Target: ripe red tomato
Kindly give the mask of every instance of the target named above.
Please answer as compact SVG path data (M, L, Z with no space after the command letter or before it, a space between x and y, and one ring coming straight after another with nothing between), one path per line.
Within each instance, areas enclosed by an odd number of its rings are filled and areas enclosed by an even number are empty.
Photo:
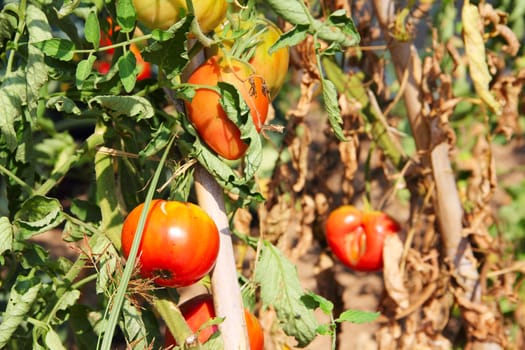
M329 245L334 254L342 263L351 268L358 271L376 271L382 269L383 265L383 246L385 237L390 234L395 234L399 232L400 228L399 224L386 214L378 211L364 212L350 205L344 205L331 212L325 224L326 237Z
M272 100L276 97L285 80L288 71L289 61L289 47L283 47L271 54L268 52L271 46L279 39L282 34L281 30L272 22L265 18L260 17L252 21L242 21L239 16L232 15L231 19L227 20L216 30L218 35L222 38L223 50L232 51L238 51L239 41L241 46L245 43L256 42L255 50L251 53L252 48L249 44L246 50L252 54L249 58L250 65L254 68L255 72L263 77L269 90L270 95ZM236 30L247 31L241 36L236 38ZM223 54L222 50L218 50L218 54Z
M266 120L270 101L268 92L263 78L255 74L248 64L236 59L228 59L224 57L213 56L194 71L188 79L188 83L204 85L216 86L218 82L226 82L235 86L249 107L253 122L259 132ZM195 127L200 136L210 148L223 157L231 160L240 158L245 152L248 146L240 139L240 130L228 117L219 102L220 96L216 91L206 88L198 88L191 102L186 102L186 107L189 119Z
M137 14L137 19L143 23L150 29L167 29L183 17L187 12L186 0L132 0ZM203 33L208 33L221 23L225 16L228 4L226 0L193 0L193 4L196 18Z
M195 297L183 303L179 308L192 332L196 333L204 323L215 317L215 314L212 295L204 294ZM264 333L257 318L245 308L245 316L249 341L251 350L263 350L264 346ZM201 344L205 342L218 330L218 326L214 325L203 329L199 332L198 339ZM165 347L173 346L177 343L168 329L166 332Z
M191 285L209 273L215 263L219 249L219 233L214 221L199 207L191 203L174 201L153 200L149 209L137 257L141 275L145 278L152 278L157 285L171 287L179 287ZM129 213L124 222L121 235L123 254L128 258L143 207L142 203Z

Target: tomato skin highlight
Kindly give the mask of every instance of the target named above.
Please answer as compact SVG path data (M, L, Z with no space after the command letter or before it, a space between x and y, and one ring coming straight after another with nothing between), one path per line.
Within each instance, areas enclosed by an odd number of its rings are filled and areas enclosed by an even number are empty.
M159 200L153 200L149 209L137 257L142 278L152 278L157 285L169 287L181 287L193 284L210 272L214 265L219 251L219 232L213 220L199 207L193 203ZM143 206L141 203L129 213L124 222L121 235L123 252L125 257L129 255Z
M239 159L247 150L248 145L242 141L240 130L228 117L220 104L220 96L216 91L206 88L197 88L191 101L185 103L189 119L195 127L200 136L213 151L225 158L231 160ZM260 131L266 120L270 101L264 79L254 74L250 66L242 61L234 59L227 59L223 57L213 56L196 69L188 79L188 83L194 84L215 86L220 82L226 82L232 84L239 92L249 107L252 120L257 131Z
M212 295L206 294L202 294L185 301L179 308L192 332L196 333L204 323L215 317L213 299ZM264 350L264 334L261 326L257 318L245 308L245 316L249 341L251 350ZM205 343L218 329L218 325L212 325L203 329L199 332L198 339L201 344ZM165 347L174 346L178 344L167 328L165 339Z
M150 29L167 29L183 17L187 13L186 0L132 0L137 14L137 19ZM221 23L225 16L228 4L226 0L194 0L193 3L196 18L203 33L207 33L211 31Z
M377 271L382 269L383 265L383 250L384 240L387 235L396 234L400 231L400 227L398 223L386 214L378 211L363 212L352 206L348 205L344 205L331 212L325 224L325 229L327 241L334 255L346 266L357 271Z

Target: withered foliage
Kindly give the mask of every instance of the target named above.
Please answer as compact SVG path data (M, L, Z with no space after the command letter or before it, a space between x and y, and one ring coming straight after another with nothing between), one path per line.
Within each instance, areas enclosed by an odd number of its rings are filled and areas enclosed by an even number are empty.
M489 91L503 108L494 124L490 111L474 93L467 97L457 94L454 85L468 73L468 60L461 33L442 39L431 21L433 2L421 2L404 14L404 18L387 29L380 27L375 7L369 1L331 1L323 3L328 11L343 8L352 16L362 37L361 48L347 50L344 61L346 74L364 73L366 86L392 129L403 121L403 81L396 87L391 87L392 69L387 47L395 40L413 41L421 60L418 85L422 108L421 117L429 127L432 142L446 142L450 147L449 158L455 172L463 174L464 181L458 185L460 200L464 211L461 234L474 253L471 261L477 269L477 299L468 299L456 269L445 253L435 205L436 189L430 170L423 160L431 149L416 150L403 168L396 168L373 141L369 126L362 117L360 104L341 95L339 99L346 142L338 141L329 127L319 96L320 82L312 42L308 40L293 48L293 69L301 88L301 95L295 107L287 113L285 132L274 171L267 184L266 201L259 209L260 232L264 238L276 243L293 262L317 271L316 280L317 292L332 300L339 311L350 305L341 299L341 288L359 288L353 285L333 287L338 284L337 273L353 273L346 269L336 269L338 262L332 259L324 238L324 221L331 210L342 204L351 204L361 207L366 200L376 209L386 211L402 223L402 234L386 241L382 275L384 293L375 306L383 313L380 320L368 329L374 332L374 347L380 349L450 349L458 346L480 349L489 344L498 348L518 349L524 346L525 304L517 298L525 266L507 253L513 242L506 242L502 237L489 234L489 228L498 222L494 199L496 190L502 186L498 181L492 139L498 133L510 140L521 133L518 121L523 100L524 69L517 72L507 63L520 49L519 41L507 25L508 15L483 2L477 9L484 25L481 29L486 40L497 37L504 42L502 50L491 50L488 44L485 58L492 78ZM459 103L472 104L475 120L466 124L454 123ZM503 297L516 305L514 322L504 317L497 301ZM352 348L354 335L339 333L340 348ZM412 137L397 131L395 143ZM408 200L396 195L400 190L409 195ZM509 332L513 326L516 334L510 341ZM462 152L470 153L467 159L460 158ZM362 283L367 284L367 276L362 276ZM306 261L305 256L315 257Z

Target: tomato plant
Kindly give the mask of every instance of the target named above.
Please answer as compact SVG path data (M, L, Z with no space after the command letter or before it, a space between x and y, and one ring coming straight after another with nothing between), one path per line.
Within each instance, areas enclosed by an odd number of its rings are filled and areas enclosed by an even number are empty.
M140 47L145 45L145 43L130 43L129 49L133 54L136 60L137 69L138 73L136 78L140 81L141 80L147 79L152 77L152 68L150 63L144 60L140 50ZM115 51L114 47L102 52L101 58L95 61L94 66L97 71L102 74L107 74L111 68L111 64ZM110 16L106 19L109 30L100 32L100 47L109 46L113 45L111 37L121 28L118 26L113 27L113 22ZM139 28L135 28L134 36L139 36L143 35Z
M284 46L271 53L268 50L275 44L282 34L278 26L268 19L259 17L253 19L243 20L238 16L232 16L232 18L224 22L216 33L222 38L223 49L219 50L219 54L224 54L224 51L228 51L227 55L232 55L244 58L245 55L255 72L264 78L272 100L276 97L286 78L289 62L289 48Z
M212 89L204 87L198 87L191 101L185 103L189 118L199 134L210 148L223 157L231 160L240 158L245 152L248 146L241 138L241 132L234 122L230 120L220 103L220 96L218 92ZM215 86L220 82L230 83L237 89L249 108L253 123L259 132L266 120L269 107L269 96L264 79L254 73L249 65L237 59L213 56L195 70L188 79L188 83L203 85Z
M152 278L157 285L172 287L187 286L196 282L210 272L215 262L219 247L219 235L216 225L208 215L198 206L187 202L153 200L149 209L137 257L139 263L141 275L145 278ZM140 204L129 213L124 222L121 236L124 255L128 257L144 204Z
M218 329L218 325L210 325L204 328L200 328L206 323L215 317L214 305L212 296L208 294L203 294L192 298L181 304L179 308L192 332L198 333L198 339L201 344L205 343ZM249 341L251 350L264 350L264 336L262 328L257 318L245 308L245 316ZM165 346L167 347L176 345L176 342L171 333L167 329L165 340Z
M330 213L325 224L326 237L329 245L335 255L342 263L351 268L358 271L373 271L380 270L383 265L383 248L384 240L387 235L396 234L400 229L399 224L386 214L378 211L364 212L351 205L345 205L336 209Z
M138 20L145 24L148 28L153 29L157 28L162 29L167 29L183 17L188 12L185 0L132 0L136 11ZM220 24L226 14L227 6L227 0L195 0L193 3L195 15L203 33L208 33Z

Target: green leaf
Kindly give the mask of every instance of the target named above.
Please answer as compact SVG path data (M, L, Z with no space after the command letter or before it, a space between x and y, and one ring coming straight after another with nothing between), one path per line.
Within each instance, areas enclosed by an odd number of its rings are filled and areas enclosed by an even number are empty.
M306 39L308 33L309 25L301 25L297 25L289 31L285 32L269 49L269 54L271 54L283 47L290 46L294 46Z
M114 117L123 116L127 116L135 118L139 121L143 119L147 119L153 117L155 112L150 102L145 98L138 96L122 96L102 95L93 98L87 102L91 110L96 108L95 103L101 107L109 114Z
M75 76L76 80L76 87L79 89L83 88L82 87L84 82L89 76L91 74L93 65L96 60L96 56L94 55L89 55L87 59L82 60L78 63Z
M97 13L93 11L91 11L88 16L85 24L84 31L85 37L88 42L92 43L95 49L98 49L100 44L100 26Z
M37 42L33 44L48 56L64 61L69 61L73 59L74 55L75 47L74 43L68 40L59 38L54 38L46 40Z
M18 143L16 132L14 126L16 121L20 119L22 115L21 104L26 102L27 96L26 83L24 78L25 74L22 70L17 70L16 72L8 75L5 78L0 89L0 129L5 139L5 142L8 148L12 151L17 147Z
M3 258L3 254L7 251L13 251L13 229L8 217L0 217L0 262L3 266L4 261Z
M135 26L136 17L136 13L133 5L132 0L118 0L116 9L117 13L117 21L121 28L120 31L124 33L128 33L134 30Z
M338 44L341 48L353 46L357 45L360 41L360 36L352 20L346 16L346 11L342 9L332 13L324 23L318 27L316 33L318 37L329 42Z
M337 92L334 84L330 80L324 79L321 79L323 90L322 88L322 93L326 110L328 115L329 122L337 138L342 141L346 141L346 137L345 137L341 126L343 121L340 112L337 99Z
M292 336L297 340L299 347L303 347L310 343L316 335L316 330L319 325L312 310L306 306L301 299L304 295L297 273L296 267L274 246L268 242L264 242L256 268L255 281L261 286L261 298L265 306L271 306L275 309L278 318L284 331L287 335Z
M114 279L113 275L116 270L119 255L110 241L105 235L99 234L93 236L90 243L93 256L98 257L98 267L97 265L98 274L96 284L96 290L97 294L101 294L105 292L109 295L112 291L112 282Z
M48 99L46 103L46 108L53 108L60 112L64 112L69 114L80 115L82 110L78 107L73 100L65 96L59 95L61 96L54 96Z
M78 299L79 299L81 294L79 290L73 289L75 290L69 290L64 293L60 298L54 307L56 311L62 310L66 310L77 303Z
M191 20L192 16L185 16L184 18L173 25L170 28L167 32L172 36L169 40L164 40L164 36L156 36L160 40L153 43L147 47L143 53L144 60L157 65L165 72L167 77L170 79L179 75L190 60L189 59L187 48L187 34L190 30Z
M277 0L267 0L267 2L270 6L276 13L287 21L295 25L299 24L306 25L310 25L311 16L307 10L304 4L301 3L302 0L291 0L287 1Z
M28 278L27 276L19 275L9 294L9 299L5 311L2 315L2 321L0 324L0 348L4 348L20 324L27 319L30 310L33 303L36 299L39 291L42 285L36 279Z
M59 336L53 329L49 329L46 333L45 339L45 343L48 349L61 350L66 350Z
M334 334L334 330L331 324L322 324L317 328L316 332L320 335L332 335Z
M333 303L325 298L312 292L309 292L302 297L302 301L311 309L315 309L319 307L326 315L331 315L332 312L334 307Z
M5 49L5 44L14 34L16 30L17 21L16 17L12 15L6 11L0 12L0 49Z
M125 333L126 339L128 343L134 343L134 348L141 349L148 349L148 332L145 325L140 311L126 298L124 301L122 308L122 312L123 318L121 323L121 327Z
M81 1L79 0L65 0L67 1L63 1L62 7L57 11L58 17L59 18L63 18L69 15L79 6Z
M48 80L48 67L44 62L44 55L40 50L32 45L28 45L28 59L26 67L27 104L29 113L35 121L37 119L36 110L38 105L40 90ZM29 42L30 44L44 40L52 39L51 28L48 23L46 15L40 9L35 6L30 4L27 8L26 14L27 28L29 35Z
M19 210L15 215L15 223L19 228L20 239L26 239L31 237L36 234L44 232L54 228L61 224L64 219L60 202L56 199L43 196L34 196L25 201L21 206Z
M374 321L380 316L380 312L372 312L356 310L348 310L341 313L340 315L335 321L340 323L343 322L349 322L359 324L365 323L369 323Z
M136 63L136 59L133 53L129 49L124 56L120 57L117 63L119 70L119 76L122 83L124 87L126 92L131 92L135 86L137 73L138 73L138 69Z

